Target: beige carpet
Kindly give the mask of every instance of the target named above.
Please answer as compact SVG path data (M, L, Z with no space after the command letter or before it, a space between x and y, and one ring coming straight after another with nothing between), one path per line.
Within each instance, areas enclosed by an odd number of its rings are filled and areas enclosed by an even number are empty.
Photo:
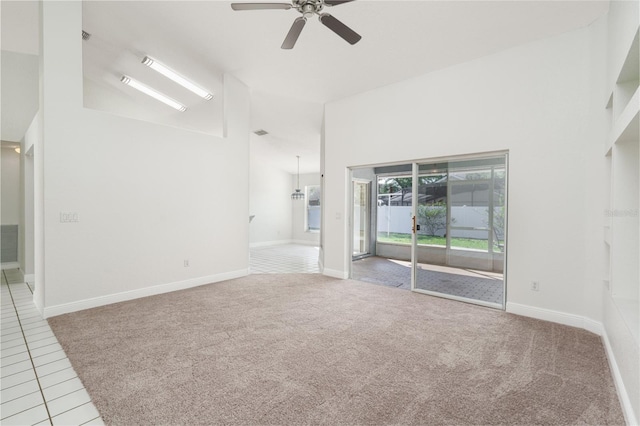
M308 275L254 275L244 278L50 318L49 322L106 423L115 425L274 424L282 425L481 424L624 424L600 337L579 329L521 317L494 310L376 285Z

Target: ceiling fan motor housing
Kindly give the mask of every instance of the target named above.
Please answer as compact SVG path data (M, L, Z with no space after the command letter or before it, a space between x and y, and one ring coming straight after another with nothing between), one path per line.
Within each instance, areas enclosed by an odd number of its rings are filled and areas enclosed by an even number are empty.
M283 49L292 49L308 19L314 15L318 15L320 22L340 37L352 45L360 41L361 36L333 16L327 13L322 13L324 6L335 6L350 2L354 0L289 0L291 3L231 3L232 9L237 11L256 10L285 10L294 9L303 15L295 19L281 47Z
M319 14L322 10L324 6L323 0L293 0L294 7L306 18L310 18L315 14Z

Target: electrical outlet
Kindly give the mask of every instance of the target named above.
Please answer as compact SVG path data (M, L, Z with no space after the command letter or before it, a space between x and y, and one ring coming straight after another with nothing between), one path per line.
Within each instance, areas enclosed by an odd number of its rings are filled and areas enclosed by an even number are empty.
M531 290L534 291L539 291L540 289L540 283L537 281L532 281L531 284Z
M184 260L184 264L183 262L184 267L189 267L189 260L188 259Z

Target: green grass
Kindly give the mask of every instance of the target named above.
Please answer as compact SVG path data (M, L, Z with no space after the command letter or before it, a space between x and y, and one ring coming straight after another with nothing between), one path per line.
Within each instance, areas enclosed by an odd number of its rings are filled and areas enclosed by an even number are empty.
M465 248L483 250L488 250L488 240L483 240L464 238L451 238L451 246L454 248ZM411 234L391 233L387 236L387 232L380 232L378 235L378 242L383 243L406 244L411 244ZM442 237L418 234L418 245L427 245L446 246L446 238Z

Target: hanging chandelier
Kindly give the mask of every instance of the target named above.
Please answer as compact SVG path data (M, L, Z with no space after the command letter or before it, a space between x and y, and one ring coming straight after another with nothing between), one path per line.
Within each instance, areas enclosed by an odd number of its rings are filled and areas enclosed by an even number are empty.
M297 187L293 193L291 195L291 199L294 200L300 200L304 199L304 195L299 188L300 188L299 177L299 162L300 156L297 156L298 167L297 178Z

